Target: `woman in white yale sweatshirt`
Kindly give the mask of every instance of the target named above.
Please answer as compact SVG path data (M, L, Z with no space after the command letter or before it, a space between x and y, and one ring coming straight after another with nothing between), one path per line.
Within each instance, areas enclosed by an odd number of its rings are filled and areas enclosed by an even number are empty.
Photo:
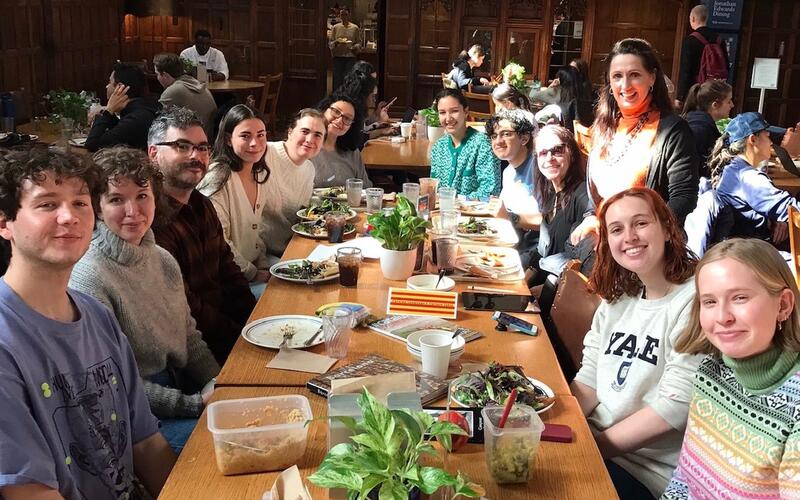
M599 209L600 237L596 261L589 284L590 288L604 299L594 315L591 329L585 337L582 366L571 386L589 423L621 499L659 497L664 490L676 465L686 423L694 376L701 356L675 353L674 346L686 325L694 294L692 278L696 261L687 248L684 232L659 194L647 188L632 188L608 198Z

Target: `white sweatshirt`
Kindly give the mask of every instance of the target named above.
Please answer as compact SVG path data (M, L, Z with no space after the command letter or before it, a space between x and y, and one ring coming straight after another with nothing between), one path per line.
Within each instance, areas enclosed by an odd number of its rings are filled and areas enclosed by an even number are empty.
M612 303L603 300L594 316L591 329L584 339L583 363L575 379L596 390L599 404L588 417L590 426L599 431L605 430L648 405L676 430L648 446L613 459L646 486L657 499L662 494L676 466L688 416L688 406L692 396L694 375L703 356L675 353L674 346L687 324L691 305L695 295L694 280L690 279L674 288L666 297L653 300L624 296Z

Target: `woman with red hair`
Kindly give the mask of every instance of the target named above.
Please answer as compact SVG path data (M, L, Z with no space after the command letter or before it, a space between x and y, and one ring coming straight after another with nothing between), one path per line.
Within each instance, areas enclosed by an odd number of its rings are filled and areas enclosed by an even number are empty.
M658 497L663 493L676 465L685 428L695 372L701 357L676 353L674 346L685 327L694 296L693 275L696 259L687 248L685 236L674 215L660 195L651 189L638 187L626 190L611 196L602 203L598 213L600 238L589 288L603 298L585 338L582 366L570 387L589 423L621 499Z

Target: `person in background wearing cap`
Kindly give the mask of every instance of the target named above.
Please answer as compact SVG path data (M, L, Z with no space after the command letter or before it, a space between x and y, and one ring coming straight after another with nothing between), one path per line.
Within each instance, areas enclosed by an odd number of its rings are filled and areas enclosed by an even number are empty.
M786 134L786 129L770 126L758 112L746 112L737 116L730 121L724 133L717 141L709 157L709 165L712 187L716 190L722 204L733 208L735 221L732 236L753 237L768 241L780 248L786 246L788 235L788 209L790 205L800 210L800 203L788 192L775 187L768 175L757 168L770 157L772 144L769 133Z

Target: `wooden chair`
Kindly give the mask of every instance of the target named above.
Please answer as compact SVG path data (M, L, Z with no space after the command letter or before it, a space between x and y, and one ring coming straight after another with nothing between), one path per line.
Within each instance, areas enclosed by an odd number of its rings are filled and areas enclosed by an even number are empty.
M800 285L800 213L790 204L788 222L789 230L790 250L792 258L792 263L791 268L799 287Z
M277 107L280 90L282 82L282 72L275 75L259 77L259 81L265 84L262 90L260 102L258 108L260 112L264 115L267 120L267 128L274 133L275 129L275 123L277 115Z
M463 93L468 102L470 112L476 112L484 114L493 115L495 111L494 106L494 102L490 94L482 94L465 91Z
M490 113L485 113L474 111L470 108L468 115L469 121L476 122L484 122L491 118L492 114Z
M580 271L581 264L579 260L572 260L565 267L559 279L555 298L549 313L549 320L545 321L549 336L555 350L564 374L569 382L573 379L581 364L583 353L583 342L585 335L589 331L594 314L601 301L599 296L589 293L586 286L588 280Z

